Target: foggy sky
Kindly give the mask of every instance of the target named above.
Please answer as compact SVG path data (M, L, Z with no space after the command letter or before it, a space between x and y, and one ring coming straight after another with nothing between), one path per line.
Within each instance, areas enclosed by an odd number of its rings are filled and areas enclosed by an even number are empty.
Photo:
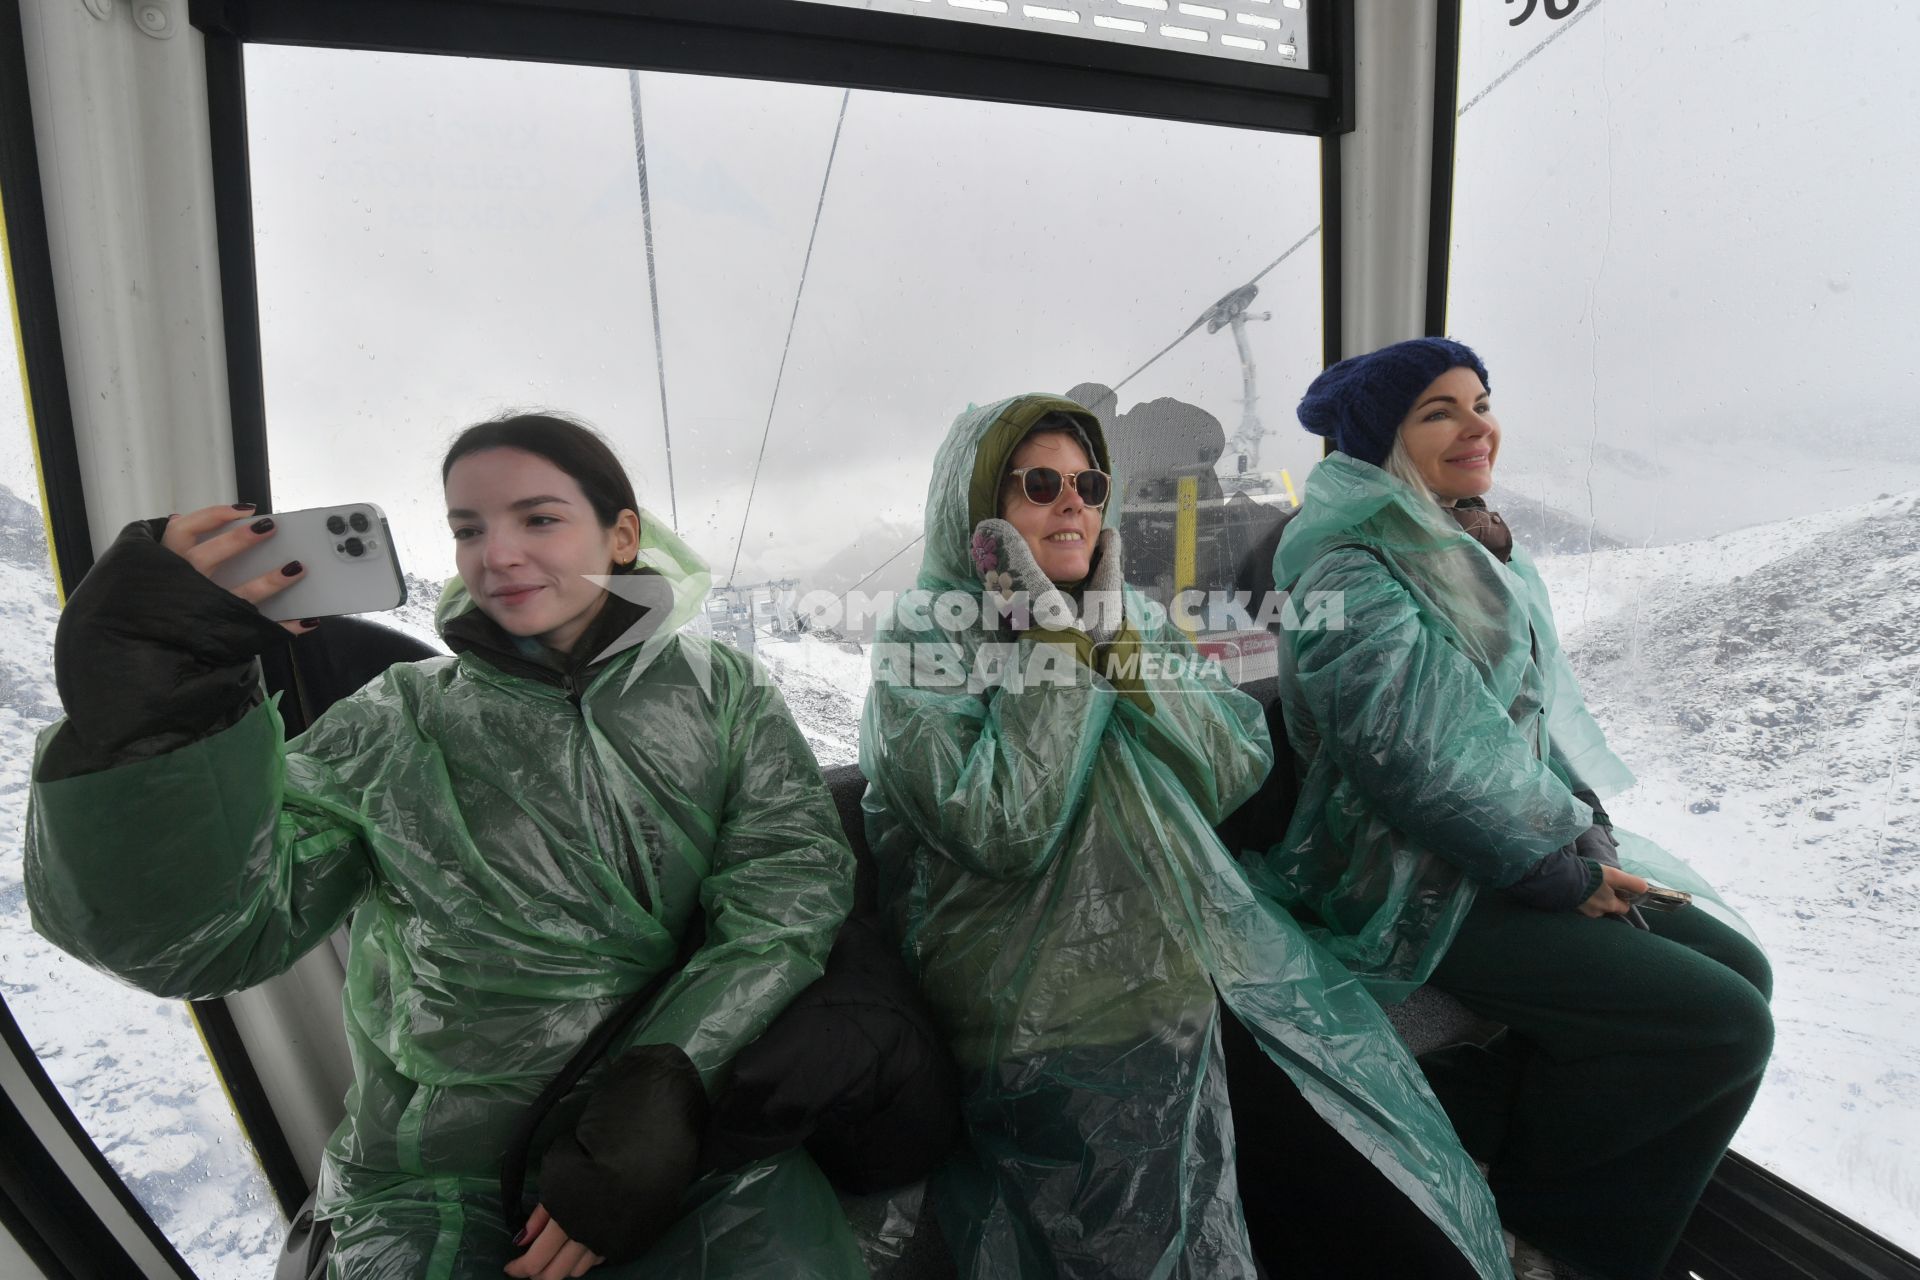
M625 72L275 48L248 52L263 337L276 503L283 508L351 498L379 501L398 521L410 568L451 569L435 463L456 427L509 406L550 405L579 413L612 436L634 469L644 502L665 518L669 506ZM747 532L741 578L806 571L880 524L918 524L932 453L951 419L972 402L1123 377L1318 222L1318 144L1311 139L894 95L852 95ZM642 78L680 528L725 578L755 464L841 91L651 74ZM1264 280L1257 305L1275 318L1250 326L1266 416L1280 429L1266 459L1303 477L1319 450L1291 421L1291 403L1320 360L1317 240ZM1240 419L1240 368L1230 335L1198 333L1122 390L1122 405L1166 394L1203 402L1233 431Z
M1920 171L1908 124L1920 103L1911 68L1920 52L1920 8L1911 5L1832 8L1775 1L1657 4L1642 0L1585 0L1578 23L1460 119L1458 141L1449 327L1486 357L1505 434L1498 480L1593 521L1629 542L1669 543L1920 487L1920 378L1914 340L1920 246L1911 230L1920 201ZM1553 29L1542 7L1519 29L1506 26L1522 5L1467 4L1460 95L1464 102Z

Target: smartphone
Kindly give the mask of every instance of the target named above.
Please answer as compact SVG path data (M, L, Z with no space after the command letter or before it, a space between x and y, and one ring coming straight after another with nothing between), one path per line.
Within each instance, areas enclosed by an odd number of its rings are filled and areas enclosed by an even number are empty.
M1644 910L1674 912L1691 905L1693 899L1690 893L1650 883L1645 894L1625 899L1634 906Z
M276 621L315 618L380 611L398 607L406 601L406 585L383 510L372 503L350 503L271 515L277 529L270 538L217 567L211 578L229 589L298 559L306 571L299 581L259 603L263 616ZM258 517L250 514L207 536L252 524Z

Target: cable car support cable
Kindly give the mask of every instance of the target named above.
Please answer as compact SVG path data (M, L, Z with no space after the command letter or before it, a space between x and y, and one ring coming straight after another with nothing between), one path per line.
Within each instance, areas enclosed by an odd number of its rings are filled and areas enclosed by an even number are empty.
M758 478L763 461L806 282L808 272L851 91L844 89L805 254L760 446L756 460L727 583L730 587L736 574Z
M1586 5L1577 11L1562 25L1518 59L1459 108L1457 115L1462 116L1484 99L1516 71L1546 48L1599 6L1605 0L1587 0ZM1117 392L1199 329L1207 320L1209 313L1204 313L1177 337L1120 380L1110 389L1108 396L1117 405ZM1271 262L1247 281L1247 285L1255 284L1297 252L1322 229L1317 223ZM849 589L849 593L867 581L919 541L923 535L916 535L914 539L890 555ZM843 96L842 115L844 119L845 100ZM835 145L838 139L838 127L836 127ZM1097 409L1097 405L1088 405L1088 409ZM743 518L742 537L746 527ZM763 437L762 450L763 454L765 442ZM816 211L816 232L818 216ZM736 547L736 568L738 552ZM796 316L798 303L796 296ZM782 368L785 357L783 352Z
M651 308L653 333L665 448L671 524L678 530L677 499L674 478L663 346L648 172L646 158L639 72L629 69L630 99L635 141L636 164L641 201L645 253Z

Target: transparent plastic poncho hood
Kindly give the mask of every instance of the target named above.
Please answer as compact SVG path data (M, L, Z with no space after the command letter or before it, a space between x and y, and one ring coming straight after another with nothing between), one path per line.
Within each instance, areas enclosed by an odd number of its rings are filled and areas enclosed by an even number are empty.
M1275 584L1306 605L1337 599L1342 626L1289 631L1281 647L1281 699L1301 782L1297 807L1284 839L1256 861L1255 883L1319 920L1313 934L1389 1003L1403 998L1430 976L1482 886L1506 886L1589 827L1593 814L1572 792L1586 788L1603 799L1632 785L1633 775L1608 747L1558 640L1547 591L1529 555L1517 545L1504 566L1450 517L1382 469L1335 452L1315 466L1300 513L1287 525L1274 561ZM1651 841L1616 826L1623 868L1695 894L1698 906L1752 937L1745 923L1693 869Z
M1081 669L1075 682L986 689L978 679L941 685L938 673L971 670L982 647L1005 640L994 625L919 630L898 619L881 636L861 734L867 823L889 916L964 1070L969 1147L935 1186L943 1223L965 1276L1211 1277L1255 1275L1236 1193L1232 1133L1218 1029L1224 1000L1324 1117L1463 1248L1487 1277L1507 1275L1493 1202L1415 1066L1372 998L1271 902L1253 890L1212 829L1258 787L1271 762L1261 706L1204 663L1148 681L1149 711ZM1056 399L1028 395L963 413L939 450L929 491L920 590L982 592L966 550L973 525L1014 443ZM1128 591L1128 618L1151 647L1192 654L1191 646Z

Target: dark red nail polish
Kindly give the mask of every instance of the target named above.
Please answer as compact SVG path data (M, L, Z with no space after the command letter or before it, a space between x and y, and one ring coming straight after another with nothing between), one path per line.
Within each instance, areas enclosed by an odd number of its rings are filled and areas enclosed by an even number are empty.
M241 511L250 511L256 509L257 504L252 502L238 502L233 504L233 509Z
M298 576L303 570L303 566L300 561L296 560L285 564L281 571L283 576L290 577Z
M512 1239L512 1245L516 1247L524 1245L528 1234L526 1228L523 1227L517 1235Z
M264 534L274 529L274 520L270 517L264 517L252 523L250 529L257 534Z
M311 628L317 628L320 624L320 620L316 618L301 619L301 623L304 627Z

